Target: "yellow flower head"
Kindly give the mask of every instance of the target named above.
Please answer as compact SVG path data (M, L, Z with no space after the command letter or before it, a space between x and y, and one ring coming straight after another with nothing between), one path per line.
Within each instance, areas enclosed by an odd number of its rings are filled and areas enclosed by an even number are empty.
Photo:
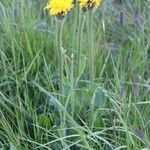
M65 16L68 12L68 10L69 12L71 8L73 8L72 0L49 0L49 2L48 2L46 7L44 8L46 9L50 12L48 13L53 16L54 15L58 15Z
M102 0L78 0L79 2L80 8L83 9L90 8L97 7L101 4Z

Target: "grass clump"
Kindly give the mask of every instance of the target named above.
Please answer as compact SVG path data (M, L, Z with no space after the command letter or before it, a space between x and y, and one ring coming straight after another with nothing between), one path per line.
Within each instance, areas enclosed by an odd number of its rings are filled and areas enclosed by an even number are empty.
M150 71L150 52L149 29L150 23L149 10L150 4L148 0L142 1L136 0L130 1L104 0L99 8L98 6L92 15L92 24L90 24L89 17L89 10L81 11L77 2L74 2L74 8L67 14L61 31L57 29L58 21L53 17L49 17L43 9L47 1L34 0L30 1L20 0L5 0L0 3L0 150L5 150L9 149L18 150L22 149L25 150L31 149L44 150L75 150L79 149L84 150L107 150L109 149L146 150L150 149ZM92 48L92 54L90 54Z

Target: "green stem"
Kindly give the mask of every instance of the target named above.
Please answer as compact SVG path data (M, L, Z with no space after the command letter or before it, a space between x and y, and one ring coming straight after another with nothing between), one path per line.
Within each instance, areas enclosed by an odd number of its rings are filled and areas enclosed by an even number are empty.
M59 73L59 91L61 95L63 92L63 61L62 46L62 42L63 28L65 20L65 18L62 20L57 20L57 27L56 36L57 50L58 63Z
M79 12L78 11L78 7L79 6L75 5L75 9L73 15L73 19L72 32L72 42L70 42L71 46L69 47L75 48L76 44L76 33L78 25L78 18Z
M63 20L55 20L57 21L56 26L56 36L57 52L57 57L58 67L59 71L58 69L59 75L59 94L60 92L59 100L60 100L62 105L64 104L62 94L63 96L63 62L64 64L63 59L63 51L62 42L63 30L65 19L64 17ZM64 128L64 130L59 131L60 137L64 137L66 135L65 124L63 116L65 115L62 110L59 110L60 118L61 122L60 126L63 130ZM61 141L63 146L66 147L66 145L64 141L62 139Z
M94 81L94 51L93 40L94 42L93 35L93 10L92 9L88 11L88 31L89 45L89 53L90 65L89 69L90 67L90 80L92 84Z
M71 109L71 115L74 119L75 104L75 103L74 99L75 101L74 96L74 57L72 53L71 60L71 106L72 104Z
M78 34L77 38L78 36L77 40L78 38L77 43L77 48L78 52L77 59L77 77L79 74L79 69L81 57L82 47L83 32L84 24L84 17L82 22L82 12L79 12L79 21L78 30Z

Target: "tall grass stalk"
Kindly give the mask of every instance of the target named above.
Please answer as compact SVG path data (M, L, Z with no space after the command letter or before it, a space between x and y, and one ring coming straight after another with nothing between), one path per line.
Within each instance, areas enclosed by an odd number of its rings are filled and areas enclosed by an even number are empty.
M150 150L150 108L150 52L149 28L150 26L150 4L149 0L140 1L138 0L129 1L105 0L101 6L94 13L94 20L90 10L83 13L79 24L79 7L78 3L68 15L66 20L54 20L49 17L44 15L43 11L44 1L38 0L1 0L0 3L0 150L30 150L67 150L71 149L78 150L105 150L109 149L120 150ZM121 26L118 19L120 12L124 12L124 26ZM64 46L67 50L62 52ZM17 15L14 16L14 10ZM86 27L84 18L86 20ZM63 74L63 67L65 71ZM90 75L90 82L88 79ZM59 76L56 75L56 71ZM59 83L57 82L59 77Z
M75 105L75 95L74 97L75 94L74 89L75 91L74 86L74 56L72 53L71 58L71 82L70 80L71 84L71 115L74 119Z

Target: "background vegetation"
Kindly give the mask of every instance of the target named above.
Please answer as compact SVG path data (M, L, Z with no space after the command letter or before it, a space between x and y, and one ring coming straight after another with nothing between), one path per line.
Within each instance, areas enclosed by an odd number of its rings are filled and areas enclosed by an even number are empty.
M150 150L150 14L150 0L103 0L102 6L95 11L93 36L94 40L94 54L96 58L94 64L96 70L95 75L94 83L90 85L89 78L89 57L87 37L88 33L86 12L79 14L78 5L70 12L64 25L63 36L63 59L64 63L63 88L63 94L61 95L58 88L59 81L58 74L58 64L55 35L56 29L56 21L45 12L43 10L47 2L46 0L0 0L0 150L26 150L30 149L45 150L107 150L111 149L120 150ZM78 33L82 26L81 50L82 56L80 59L79 73L76 74L77 65L79 60L78 55ZM81 17L82 25L79 27L79 17Z

